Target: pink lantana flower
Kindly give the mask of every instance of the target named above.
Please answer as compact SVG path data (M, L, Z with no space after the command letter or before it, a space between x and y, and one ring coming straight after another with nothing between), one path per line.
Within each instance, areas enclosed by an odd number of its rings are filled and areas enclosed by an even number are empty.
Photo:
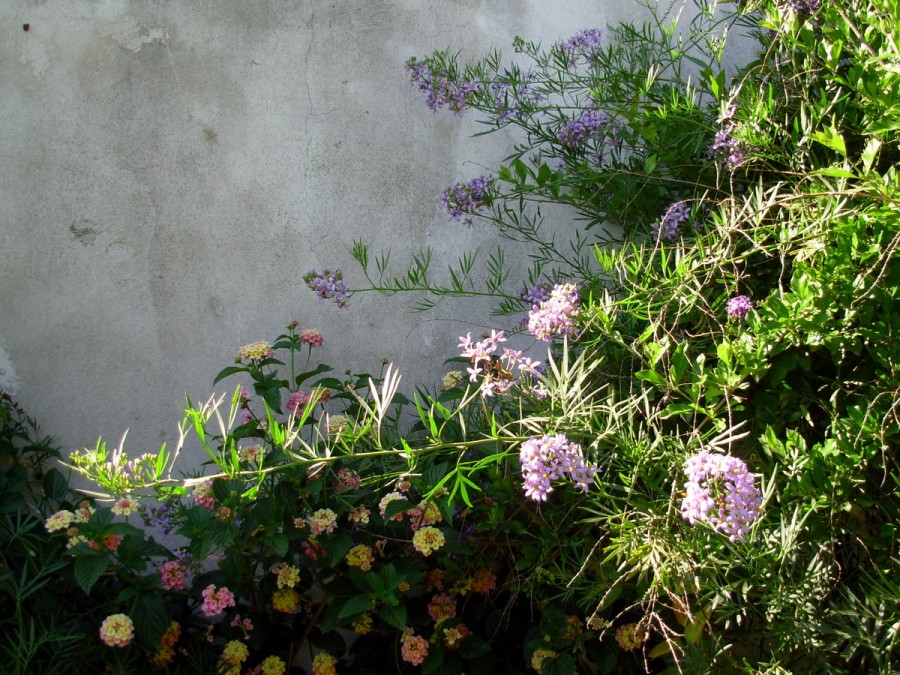
M224 609L235 606L235 600L231 591L226 586L219 589L213 584L211 584L201 592L204 600L201 609L206 616L214 616L224 611Z

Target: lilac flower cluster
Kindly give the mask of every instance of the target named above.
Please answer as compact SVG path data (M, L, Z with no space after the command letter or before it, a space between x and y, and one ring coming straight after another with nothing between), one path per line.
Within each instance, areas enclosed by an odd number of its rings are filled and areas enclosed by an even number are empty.
M483 175L465 182L458 182L444 190L441 197L441 205L448 211L448 219L452 220L461 221L468 226L472 225L472 219L471 214L475 214L478 210L488 205L489 191L495 179L490 175Z
M711 158L722 163L726 168L735 169L748 157L742 142L733 137L735 122L733 118L736 111L736 105L731 103L717 119L720 126L716 133L712 144L707 147L707 155Z
M456 114L461 115L474 95L480 90L480 85L473 81L459 81L451 79L446 71L432 69L430 59L420 61L413 57L406 62L405 67L410 74L411 82L422 92L426 94L428 108L435 112L446 106Z
M148 507L143 504L139 505L139 512L142 520L145 526L158 529L162 534L167 535L171 533L175 528L177 524L174 520L181 506L180 502L176 500L169 500L156 507Z
M518 384L527 392L539 397L546 395L538 380L541 363L524 356L521 351L505 348L499 356L495 355L501 343L506 342L505 332L492 330L490 336L478 342L473 341L470 333L458 339L462 357L472 360L472 367L467 368L470 383L481 381L480 392L483 399L508 393L513 386ZM518 369L518 378L513 372Z
M528 81L514 84L499 82L491 84L491 92L494 96L495 113L500 123L505 124L514 119L523 119L530 108L535 108L542 102L543 96L534 90L532 84L537 78L537 73L529 72L526 76Z
M660 220L653 225L653 230L657 241L665 240L673 243L683 231L685 226L690 224L691 212L691 208L687 201L679 201L670 205Z
M755 483L755 477L749 472L746 464L739 458L710 452L704 449L687 460L683 467L686 476L685 495L681 507L681 515L692 525L699 521L710 523L715 530L727 536L730 541L743 541L752 523L760 517L761 494Z
M350 288L342 281L342 274L340 270L331 271L326 269L321 272L310 271L303 278L304 282L319 296L320 300L333 299L336 304L341 308L345 306L350 294Z
M592 138L602 138L615 135L619 129L607 113L593 109L587 109L582 112L578 119L566 121L557 131L557 138L561 144L569 148L576 149L583 147L586 141Z
M569 441L565 435L557 434L553 436L546 435L541 438L533 437L522 444L519 456L526 496L536 501L547 501L547 495L554 490L550 481L563 479L568 475L578 488L587 493L598 470L595 466L586 464L579 444Z
M799 16L809 16L814 14L821 9L821 0L789 0L787 4L788 4L793 12Z
M552 289L548 299L534 305L528 316L528 331L538 339L549 343L554 335L565 336L574 336L576 332L576 322L580 315L580 297L575 284L557 284Z
M559 47L561 51L567 58L567 63L569 67L576 67L579 56L583 56L588 64L592 66L598 62L600 53L603 48L602 43L602 31L598 29L586 29L579 32L574 36L565 41L560 42Z
M551 285L547 282L540 282L530 287L527 287L521 292L519 297L524 301L528 302L532 305L539 305L550 298Z
M746 295L740 295L729 299L726 304L726 311L729 316L740 319L744 318L752 308L752 301Z

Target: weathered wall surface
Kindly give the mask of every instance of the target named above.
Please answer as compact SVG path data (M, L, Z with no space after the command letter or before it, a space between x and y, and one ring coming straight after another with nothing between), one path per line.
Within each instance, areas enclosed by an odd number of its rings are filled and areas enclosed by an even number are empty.
M465 302L422 315L404 311L409 299L359 295L345 311L317 300L300 278L310 268L341 267L354 285L347 247L355 237L392 248L398 262L420 246L431 245L440 261L477 245L485 234L448 221L436 203L440 191L454 180L476 176L502 159L501 138L486 142L468 138L478 127L449 113L431 115L401 67L408 57L451 46L474 58L495 46L507 51L515 34L548 43L581 30L640 15L634 0L493 0L6 0L0 4L0 152L0 331L19 376L19 400L68 450L92 445L100 434L114 443L127 427L132 452L150 451L174 436L185 392L200 400L212 392L211 380L244 343L274 337L291 320L321 331L328 341L318 356L339 369L377 369L381 356L396 361L409 382L435 379L461 332L487 326L487 307Z

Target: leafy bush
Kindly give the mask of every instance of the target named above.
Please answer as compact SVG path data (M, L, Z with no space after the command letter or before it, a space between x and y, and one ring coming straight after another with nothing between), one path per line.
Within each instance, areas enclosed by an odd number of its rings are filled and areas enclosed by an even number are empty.
M41 436L34 420L7 394L0 392L0 613L3 630L0 645L5 672L17 673L73 672L75 662L85 657L80 651L86 630L93 630L89 609L79 608L84 600L76 595L77 588L72 577L73 559L63 555L65 546L44 530L44 519L56 508L73 508L73 496L63 475L57 469L45 467L49 461L60 456L51 438Z
M463 66L447 51L409 60L406 70L433 110L480 114L489 132L515 127L520 144L495 173L457 182L441 195L450 218L471 226L490 224L534 262L528 278L512 278L501 247L482 271L473 252L463 255L444 287L434 281L426 250L399 276L361 241L352 248L370 286L352 290L341 271L310 272L304 280L316 294L344 308L359 291L420 292L424 309L449 296L496 296L498 315L529 313L523 325L461 340L441 389L402 397L396 369L335 379L324 364L309 370L310 356L323 337L293 325L273 342L248 344L218 378L241 377L253 388L187 408L181 443L193 433L209 456L210 473L177 478L178 449L132 459L103 445L72 457L76 468L100 484L113 506L94 505L72 532L77 510L51 516L47 526L67 534L78 584L111 611L94 643L120 671L138 671L144 658L175 672L282 672L304 652L316 673L373 671L598 673L649 672L895 672L898 668L898 474L898 262L898 6L890 1L762 2L723 7L705 5L657 14L645 25L586 31L546 48L516 39L516 64L503 66L499 53ZM722 60L735 27L755 31L760 56L729 79ZM156 542L159 531L180 534L184 547ZM129 522L140 512L156 535ZM416 410L411 429L402 412Z

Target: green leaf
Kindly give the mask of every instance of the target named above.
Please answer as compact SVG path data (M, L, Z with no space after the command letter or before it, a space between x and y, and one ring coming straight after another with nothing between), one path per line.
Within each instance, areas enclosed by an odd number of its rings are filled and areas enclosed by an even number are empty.
M685 639L691 644L696 644L702 635L704 627L712 612L712 607L708 605L694 615L694 621L687 625L685 629Z
M443 664L444 658L444 651L438 646L432 646L429 650L421 666L421 671L423 674L432 673L440 669Z
M97 508L90 517L89 522L91 526L101 530L105 528L113 522L113 515L111 509L107 508Z
M351 597L340 610L338 614L338 619L343 619L360 614L369 610L372 606L372 598L367 595L361 595L359 596ZM406 627L404 624L401 629Z
M43 480L43 486L44 494L52 500L57 502L61 501L65 498L68 491L68 484L64 476L56 469L50 469L45 474Z
M643 370L635 372L635 377L641 380L643 380L662 388L667 388L667 383L664 377L655 371L651 370Z
M169 621L162 598L156 592L145 592L138 595L129 614L135 625L135 636L138 642L147 649L152 651L159 648L159 642L168 625Z
M270 536L267 542L269 547L276 556L283 557L287 554L289 546L289 539L284 533L278 533Z
M328 553L329 561L332 566L336 566L346 555L353 546L353 540L348 534L340 534L323 543Z
M491 647L486 641L475 635L471 635L464 638L460 643L459 652L462 657L467 659L478 658L486 655L491 652Z
M307 379L316 375L333 370L333 368L324 364L319 364L315 370L301 373L295 377L295 382L298 386Z
M537 182L539 186L543 187L553 175L553 172L547 164L543 163L539 168L537 176Z
M567 652L559 654L551 659L544 661L541 670L542 675L574 675L575 671L575 661L573 655Z
M402 630L406 629L407 613L405 605L401 604L395 605L386 605L382 606L379 613L383 620L392 627Z
M834 150L845 157L847 156L846 145L844 139L839 133L833 121L831 126L821 131L814 132L809 135L811 139Z
M226 377L241 372L247 372L247 368L243 366L231 366L225 368L221 371L218 374L214 379L213 384L217 383Z
M109 557L105 554L99 555L81 554L76 559L74 567L74 574L76 581L85 593L89 595L91 589L103 573L107 570L109 563Z
M703 412L703 410L694 404L688 403L671 403L660 413L660 418L665 419L679 415L692 415L696 412Z

